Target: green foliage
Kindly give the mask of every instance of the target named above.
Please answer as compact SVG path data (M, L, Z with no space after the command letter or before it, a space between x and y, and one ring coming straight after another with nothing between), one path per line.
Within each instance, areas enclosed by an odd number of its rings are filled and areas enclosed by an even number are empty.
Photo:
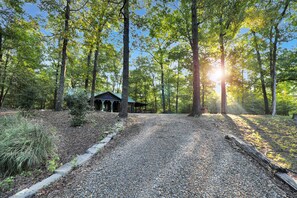
M4 180L0 182L0 191L9 191L14 185L14 178L15 177L11 176L4 179Z
M57 168L59 165L59 161L60 159L56 154L52 159L48 160L47 165L47 170L51 172L54 172Z
M67 101L68 106L70 109L70 113L72 116L71 125L75 127L78 126L80 126L86 122L86 114L89 107L88 100L89 99L85 91L80 90L76 90L73 94L68 94L66 98L65 96L65 100Z
M68 37L67 56L67 74L65 78L65 88L84 88L90 92L95 50L99 49L97 78L95 92L104 91L120 92L122 80L121 76L122 56L120 43L122 39L119 15L121 6L111 1L91 0L86 4L84 0L78 0L71 3L70 30L64 34L65 11L64 9L66 1L4 0L0 4L0 25L0 33L2 37L0 69L0 106L25 109L53 107L55 82L59 78L63 37ZM220 57L219 38L220 34L224 35L225 59L227 77L228 113L246 113L264 114L263 92L261 88L260 69L262 67L269 106L271 108L272 99L270 68L271 55L270 50L277 31L272 27L280 22L277 56L277 114L287 115L297 111L296 98L297 94L296 81L297 71L296 62L296 47L288 42L295 39L297 23L296 10L297 4L294 0L289 2L288 10L282 18L281 14L287 1L264 1L256 0L250 1L230 0L220 1L202 0L197 2L199 46L201 89L201 105L213 113L219 112L219 93L214 93L221 83L208 77L220 67ZM191 40L192 36L191 27L191 1L155 0L146 1L130 1L131 15L131 29L133 40L132 46L136 48L140 56L136 57L132 55L129 92L131 97L135 100L149 104L141 110L149 112L162 112L162 101L165 101L165 112L189 113L191 106L193 89L192 85ZM23 6L26 1L46 12L45 16L35 17ZM250 30L255 32L263 66L258 65L253 38ZM87 62L89 52L91 59ZM80 118L76 122L81 125ZM288 45L283 45L286 41ZM164 93L162 97L162 88Z
M19 107L25 109L25 110L29 110L32 109L33 106L36 100L36 99L38 92L34 86L25 86L24 88L20 90L20 94L18 99Z
M52 132L48 129L44 127L39 123L34 123L24 118L19 115L12 115L14 116L0 117L0 171L4 174L9 175L21 172L22 171L34 168L41 165L45 163L48 158L54 154L55 148L53 140Z

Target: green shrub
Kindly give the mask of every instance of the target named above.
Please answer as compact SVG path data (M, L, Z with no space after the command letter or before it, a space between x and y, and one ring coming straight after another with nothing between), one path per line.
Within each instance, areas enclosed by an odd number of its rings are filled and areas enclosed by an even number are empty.
M83 91L77 91L72 94L73 95L68 95L67 98L67 103L72 105L69 106L70 110L70 114L72 115L71 125L74 126L80 126L85 123L86 119L85 119L87 111L89 108L88 102L88 98L87 94Z
M60 159L57 155L53 157L49 160L48 161L47 166L47 170L51 172L54 172L57 168L59 165L59 163Z
M17 116L13 115L15 116L0 117L0 170L3 174L8 175L14 174L26 170L34 168L41 165L45 164L47 160L54 154L54 146L52 133L42 125L37 123L33 123L22 117L18 115Z
M14 177L10 176L12 177L8 177L4 179L4 180L0 182L0 191L9 191L14 185Z

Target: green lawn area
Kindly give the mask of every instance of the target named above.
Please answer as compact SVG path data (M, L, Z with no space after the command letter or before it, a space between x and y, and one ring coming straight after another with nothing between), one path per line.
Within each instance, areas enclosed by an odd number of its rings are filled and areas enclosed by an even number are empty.
M239 130L239 132L243 139L253 145L270 159L272 160L282 167L297 171L297 124L293 121L291 117L285 116L279 116L271 117L273 116L255 115L228 115L236 125Z

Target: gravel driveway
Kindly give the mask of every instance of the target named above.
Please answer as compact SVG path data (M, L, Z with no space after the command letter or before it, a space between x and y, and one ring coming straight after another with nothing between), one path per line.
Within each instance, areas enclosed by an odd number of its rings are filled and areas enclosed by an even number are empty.
M192 118L185 115L164 115L140 114L134 116L140 121L134 129L138 132L128 140L124 140L109 152L105 153L103 157L98 161L89 166L86 170L80 172L70 180L66 182L65 187L51 192L47 197L137 197L141 198L150 197L286 197L285 192L281 190L267 174L264 169L260 167L249 158L232 148L224 138L224 134L217 128L214 122L210 121L205 117L199 118Z

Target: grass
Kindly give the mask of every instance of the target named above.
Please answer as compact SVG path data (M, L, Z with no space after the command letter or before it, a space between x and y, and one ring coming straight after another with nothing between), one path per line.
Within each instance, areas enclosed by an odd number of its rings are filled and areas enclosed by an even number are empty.
M0 171L1 175L12 175L21 172L25 170L29 170L46 163L46 162L54 153L55 149L53 141L53 137L50 131L39 123L34 123L23 117L19 115L12 115L10 116L0 117Z
M297 171L297 126L294 122L291 117L287 116L277 116L251 115L228 115L237 126L244 140L252 144L253 145L270 159L272 160L282 167Z

